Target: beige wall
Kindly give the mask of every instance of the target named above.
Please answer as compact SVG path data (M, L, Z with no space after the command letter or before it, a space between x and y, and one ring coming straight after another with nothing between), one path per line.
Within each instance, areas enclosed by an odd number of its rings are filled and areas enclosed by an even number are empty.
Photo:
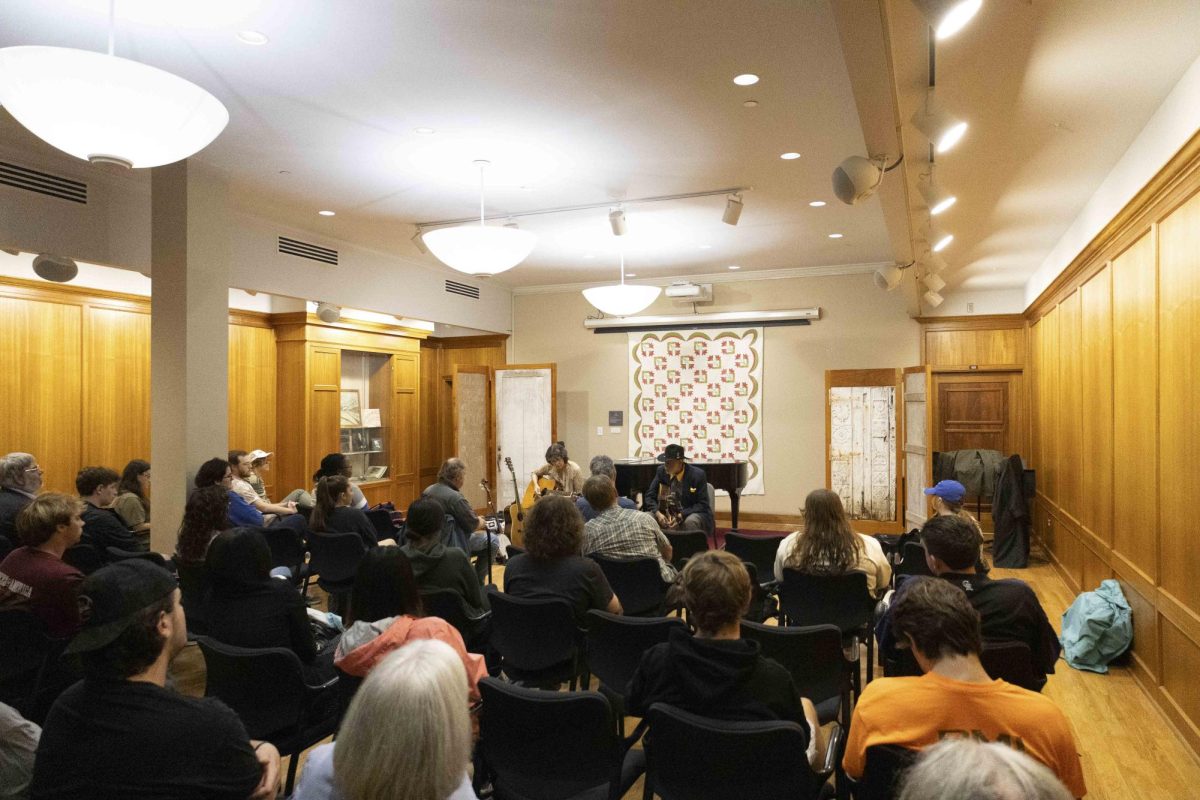
M919 326L906 315L903 295L878 291L867 273L859 275L719 283L714 285L715 302L702 311L767 310L819 306L823 317L810 326L766 328L764 332L764 397L765 495L744 497L742 511L771 514L796 514L806 492L824 485L825 431L824 372L829 369L902 367L919 363ZM578 291L549 294L520 294L514 297L513 359L515 363L557 362L558 438L566 442L573 459L585 467L592 454L603 453L619 458L628 456L628 428L617 434L608 434L607 411L628 410L626 334L596 334L582 327L582 319L595 312ZM661 299L645 313L685 314L691 308ZM717 511L728 510L728 500L720 499ZM604 425L605 435L596 436L596 427Z

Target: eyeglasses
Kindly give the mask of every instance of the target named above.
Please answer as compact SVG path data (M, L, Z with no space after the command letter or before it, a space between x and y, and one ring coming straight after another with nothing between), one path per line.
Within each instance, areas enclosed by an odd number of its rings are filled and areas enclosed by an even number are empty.
M39 473L43 472L42 468L38 465L25 469L25 472L39 472Z

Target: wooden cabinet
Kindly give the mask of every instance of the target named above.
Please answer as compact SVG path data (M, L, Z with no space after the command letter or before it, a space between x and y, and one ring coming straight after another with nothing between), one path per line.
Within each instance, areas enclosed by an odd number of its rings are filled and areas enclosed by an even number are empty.
M355 321L326 323L304 312L288 314L273 315L277 342L278 450L276 468L280 495L296 488L311 488L313 475L326 453L342 452L341 394L345 380L343 366L366 360L371 364L361 389L380 412L380 424L376 433L381 440L382 455L374 459L363 458L361 466L387 466L384 478L362 480L359 484L370 505L389 500L402 509L418 495L420 341L426 332L401 327Z

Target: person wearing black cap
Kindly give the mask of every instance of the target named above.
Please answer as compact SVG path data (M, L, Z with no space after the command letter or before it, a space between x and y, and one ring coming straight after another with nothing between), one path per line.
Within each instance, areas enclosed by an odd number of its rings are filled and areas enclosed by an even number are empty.
M669 444L657 460L665 463L657 469L655 477L644 495L643 510L653 513L661 528L668 529L708 532L713 522L713 512L709 500L706 475L702 469L686 463L684 447L677 444Z
M271 743L250 741L238 716L216 699L187 697L165 688L169 661L186 645L186 624L176 580L169 572L147 561L132 558L104 567L85 579L79 591L82 627L65 652L81 656L85 678L62 694L50 709L38 747L31 787L32 798L273 798L278 791L279 753Z

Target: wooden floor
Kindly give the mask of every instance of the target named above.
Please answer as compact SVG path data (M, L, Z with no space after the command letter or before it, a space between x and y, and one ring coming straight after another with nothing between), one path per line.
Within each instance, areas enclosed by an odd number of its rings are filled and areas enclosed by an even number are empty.
M1043 692L1064 710L1073 727L1083 764L1088 795L1093 800L1129 800L1133 798L1158 798L1174 800L1200 797L1200 762L1143 692L1127 667L1116 666L1106 676L1074 670L1061 661ZM1074 599L1051 565L1041 560L1026 570L993 570L993 577L1017 577L1032 585L1056 630L1060 627L1061 615ZM198 648L190 645L172 664L172 675L176 688L188 694L202 695L204 684L204 663ZM641 780L625 796L625 800L639 800L643 794ZM495 583L502 584L503 567L494 567Z

